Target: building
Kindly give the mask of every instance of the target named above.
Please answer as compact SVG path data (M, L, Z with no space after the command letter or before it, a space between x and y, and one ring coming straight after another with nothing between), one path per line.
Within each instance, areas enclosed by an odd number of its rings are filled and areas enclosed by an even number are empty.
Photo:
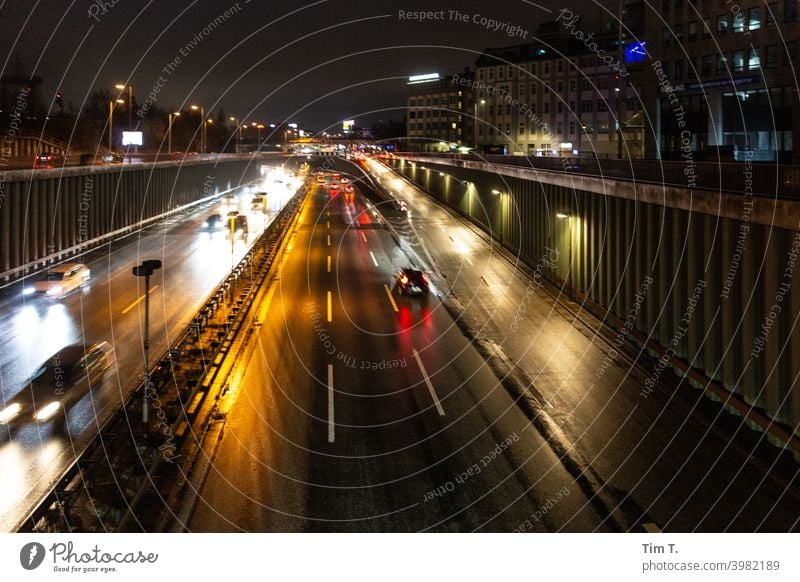
M474 81L471 85L473 108L473 140L479 152L540 156L594 156L604 158L639 158L643 156L643 121L639 77L643 65L631 55L613 20L604 21L598 28L582 24L579 17L543 24L538 30L535 43L507 47L486 49L477 61ZM626 36L642 27L628 26L625 31ZM641 21L643 12L629 12Z
M796 137L800 128L800 109L797 105L794 68L798 62L798 44L800 33L797 0L737 0L736 4L722 0L708 0L692 3L682 0L658 0L660 12L649 11L645 23L648 58L644 79L644 102L654 128L646 141L646 157L678 160L683 154L698 160L716 158L761 161L773 160L797 163L800 159L800 145Z
M458 78L472 79L472 73L467 69L462 74L443 77L436 73L410 77L408 82L406 134L408 141L405 148L423 151L451 151L465 145L465 139L469 140L470 134L465 131L465 124L468 120L465 115L471 105L471 93L455 82Z

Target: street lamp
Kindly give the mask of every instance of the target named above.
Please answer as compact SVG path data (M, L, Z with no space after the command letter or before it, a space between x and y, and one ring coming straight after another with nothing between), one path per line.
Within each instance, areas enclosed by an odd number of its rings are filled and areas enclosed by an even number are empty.
M257 127L258 137L258 149L260 152L261 148L261 130L265 128L264 124L258 123L256 127Z
M125 103L122 99L115 100L109 100L109 127L108 142L109 152L113 151L113 110L115 101L120 104Z
M191 105L191 110L195 111L199 110L201 115L200 136L200 153L205 153L205 118L204 107L195 105Z
M172 154L172 132L173 116L178 117L182 114L179 112L169 112L168 131L168 150L169 154Z
M238 118L234 117L230 117L229 120L235 123L236 131L236 153L239 153L240 142L241 134L240 124Z
M128 102L129 123L128 127L129 131L133 129L132 116L132 107L133 103L132 96L132 85L127 85L129 101ZM121 91L126 90L126 85L122 84L116 84L115 88Z
M144 341L143 345L144 359L144 382L142 413L142 419L144 430L144 438L146 439L148 435L149 412L147 399L150 386L149 363L149 304L150 278L156 269L160 269L162 265L161 260L145 260L140 266L133 267L132 271L135 276L145 278L145 300Z
M476 152L478 148L477 137L477 113L478 103L482 106L486 103L484 99L479 100L481 101L475 101L474 104L473 127L473 138L474 148Z
M572 217L570 214L560 212L556 214L557 218L568 221L569 228L568 229L568 265L567 282L569 290L569 295L570 299L574 299L573 277L572 273L573 269L572 248L572 240L573 236L572 229Z

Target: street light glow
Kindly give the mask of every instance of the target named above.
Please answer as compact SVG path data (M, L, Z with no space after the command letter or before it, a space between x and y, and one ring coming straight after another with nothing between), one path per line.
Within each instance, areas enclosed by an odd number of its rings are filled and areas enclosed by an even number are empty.
M555 215L559 218L562 219L570 218L570 215L568 214L559 212Z

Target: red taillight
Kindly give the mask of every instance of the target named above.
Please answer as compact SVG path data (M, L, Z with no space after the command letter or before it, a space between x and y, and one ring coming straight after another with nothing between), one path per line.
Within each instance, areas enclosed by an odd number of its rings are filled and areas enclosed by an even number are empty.
M422 274L421 277L423 281L427 284L430 282L425 274Z

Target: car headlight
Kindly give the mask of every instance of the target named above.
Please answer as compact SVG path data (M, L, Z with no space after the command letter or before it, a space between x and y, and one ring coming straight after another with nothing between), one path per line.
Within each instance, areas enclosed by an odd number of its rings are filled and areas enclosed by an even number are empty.
M206 221L204 221L202 225L205 229L206 228L209 226L209 223Z
M30 286L23 288L23 295L30 295L34 293L35 293L35 288L31 286Z
M8 422L14 418L20 413L21 409L21 405L18 403L14 403L4 408L0 413L0 424Z
M63 292L63 287L59 285L57 285L52 287L47 291L47 295L57 295Z
M59 410L60 406L60 402L51 402L41 409L37 411L34 417L35 420L40 422L45 421L49 419Z

